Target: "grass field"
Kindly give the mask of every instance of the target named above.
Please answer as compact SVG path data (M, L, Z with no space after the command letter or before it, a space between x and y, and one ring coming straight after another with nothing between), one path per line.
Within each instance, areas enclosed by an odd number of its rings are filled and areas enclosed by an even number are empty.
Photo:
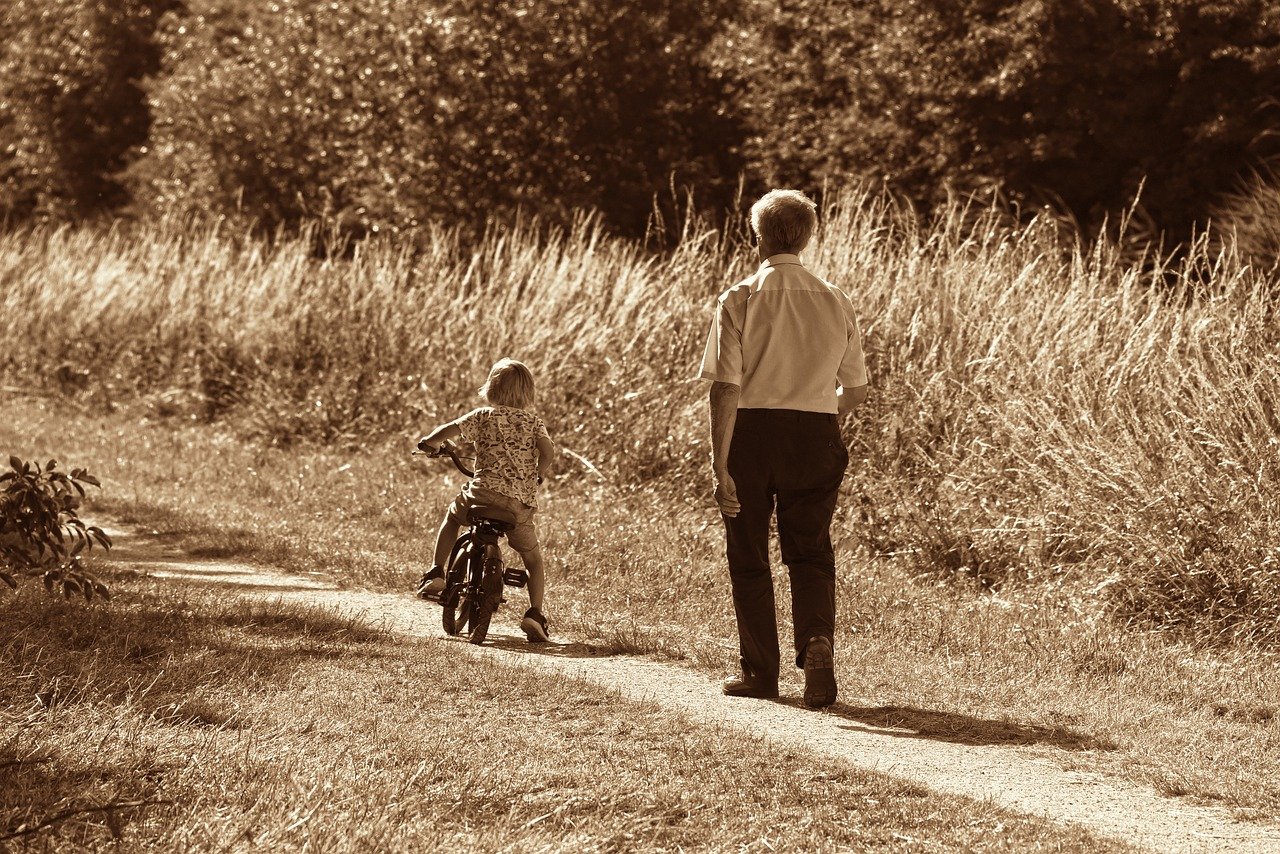
M1275 400L1280 399L1280 323L1275 322L1274 282L1199 242L1178 264L1133 257L1105 239L1086 249L1048 219L1014 227L994 213L956 208L928 225L877 197L849 193L827 210L810 265L849 290L862 318L871 371L872 400L846 424L855 468L843 503L848 534L869 550L910 556L919 571L998 585L1084 583L1080 606L1143 622L1203 643L1275 643L1280 625L1280 461ZM342 256L320 253L318 230L264 244L186 221L108 230L40 229L0 235L0 371L10 384L77 391L101 407L144 397L163 410L234 423L274 448L314 443L353 449L434 425L468 410L488 366L502 354L530 362L540 385L539 408L567 455L564 473L583 472L585 458L615 487L688 498L705 478L705 391L694 378L714 294L754 264L743 241L690 224L683 242L661 255L607 236L586 220L569 232L543 232L534 224L494 230L473 245L446 231L423 232L415 242L369 242Z
M1245 817L1280 817L1280 789L1271 770L1280 759L1280 674L1274 654L1248 649L1201 648L1154 633L1133 631L1081 608L1076 597L1025 584L998 596L917 577L910 561L866 556L848 545L839 552L837 652L844 700L882 724L893 714L939 737L982 743L1039 745L1076 767L1107 771L1200 801L1227 805ZM93 507L173 535L197 554L271 563L299 572L321 571L350 586L408 591L428 555L437 513L459 482L442 463L420 469L395 442L361 452L272 450L207 425L166 418L148 422L134 414L67 416L59 405L10 402L22 429L0 429L0 443L89 466L104 479L103 495ZM573 476L549 485L544 530L550 577L547 609L555 634L665 657L718 674L737 666L734 627L718 523L708 506L673 507L643 493L609 491ZM778 571L779 603L787 603L785 572ZM783 638L789 635L789 613L782 607Z
M853 462L838 516L841 688L871 709L890 705L956 737L1062 747L1076 762L1264 818L1280 816L1277 642L1280 630L1280 334L1273 282L1199 243L1178 263L1135 257L1106 240L1085 248L1048 220L1015 227L990 212L957 210L927 225L880 199L852 194L827 211L811 266L849 290L864 322L873 398L844 424ZM408 459L411 438L469 408L488 365L501 354L525 358L539 377L540 409L565 454L547 491L541 526L550 564L549 614L556 630L721 671L734 666L734 638L719 522L709 506L704 388L693 379L713 295L753 265L740 240L691 225L682 243L662 255L604 236L589 221L564 234L517 226L465 247L449 232L423 233L415 244L366 243L340 256L318 252L316 231L266 244L177 221L145 230L39 229L0 237L0 449L89 468L105 482L94 508L175 533L196 550L329 573L347 585L403 591L419 573L442 508L460 482L448 469Z
M1120 851L1120 846L961 798L933 795L884 777L816 760L732 730L695 726L657 708L625 701L595 686L475 659L445 641L404 642L357 623L294 607L252 605L194 590L179 598L137 582L120 582L114 606L87 608L24 591L18 608L1 608L0 698L8 720L0 753L0 846L25 842L36 850L99 850L116 840L132 851L218 850L358 851L467 850L512 851L708 850L859 851Z

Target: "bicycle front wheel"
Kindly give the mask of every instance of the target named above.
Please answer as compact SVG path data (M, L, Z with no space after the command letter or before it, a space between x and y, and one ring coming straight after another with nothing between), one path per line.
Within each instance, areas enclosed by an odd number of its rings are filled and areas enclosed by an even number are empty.
M450 635L466 634L473 622L475 607L475 597L472 596L470 588L466 584L457 586L446 592L443 602L442 619L442 625L446 633Z
M477 598L473 593L474 587L471 582L469 569L473 554L467 543L461 548L455 548L453 558L447 576L447 586L442 597L442 624L446 634L453 635L467 632L470 626L474 626L477 607Z

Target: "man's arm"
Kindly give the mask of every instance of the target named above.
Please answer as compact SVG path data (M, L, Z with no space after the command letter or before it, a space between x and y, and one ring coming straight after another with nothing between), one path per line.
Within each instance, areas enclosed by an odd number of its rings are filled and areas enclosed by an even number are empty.
M736 420L736 415L742 387L735 384L713 381L709 395L713 473L716 484L715 489L716 502L724 515L732 517L737 515L740 509L734 482L728 471L728 457Z
M837 403L839 413L845 413L850 412L866 401L868 394L868 385L864 384L859 386L851 388L842 388L838 390L838 399Z

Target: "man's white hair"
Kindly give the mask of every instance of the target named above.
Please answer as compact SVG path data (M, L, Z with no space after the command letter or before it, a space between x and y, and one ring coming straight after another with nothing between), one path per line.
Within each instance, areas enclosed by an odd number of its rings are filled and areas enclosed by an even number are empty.
M760 240L779 252L795 254L801 251L808 243L816 229L817 221L816 204L800 191L787 189L774 189L759 199L751 208L751 224L753 230Z

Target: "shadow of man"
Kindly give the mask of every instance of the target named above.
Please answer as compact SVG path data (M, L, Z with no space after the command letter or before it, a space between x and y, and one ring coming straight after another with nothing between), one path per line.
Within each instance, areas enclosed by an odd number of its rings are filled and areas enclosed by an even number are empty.
M903 706L855 706L839 703L825 711L828 714L854 721L863 726L840 725L843 730L872 729L879 734L893 737L923 739L970 745L1021 745L1042 744L1070 751L1101 750L1115 750L1114 743L1062 727L1036 725L983 718L964 714ZM787 705L800 705L797 700L786 699L777 701Z

